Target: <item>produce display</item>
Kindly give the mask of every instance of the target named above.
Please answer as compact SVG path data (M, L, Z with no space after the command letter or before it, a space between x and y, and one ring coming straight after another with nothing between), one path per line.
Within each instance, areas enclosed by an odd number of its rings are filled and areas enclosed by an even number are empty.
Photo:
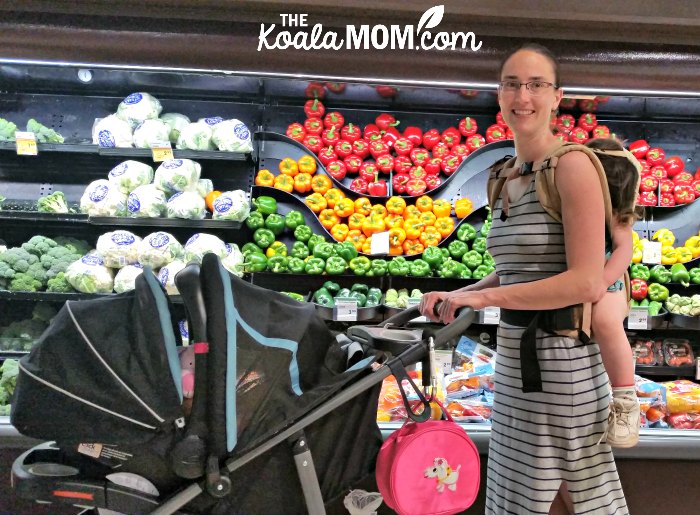
M50 304L42 303L37 303L34 307L31 318L20 320L16 320L0 328L0 352L9 351L18 352L31 350L34 345L57 312Z
M37 142L42 143L63 143L64 139L62 135L32 118L26 122L26 131L34 133ZM0 118L0 141L14 141L17 128L16 124L3 118Z
M13 359L5 359L0 368L0 416L9 416L10 412L10 400L15 389L16 385L17 377L19 374L19 368L18 361Z

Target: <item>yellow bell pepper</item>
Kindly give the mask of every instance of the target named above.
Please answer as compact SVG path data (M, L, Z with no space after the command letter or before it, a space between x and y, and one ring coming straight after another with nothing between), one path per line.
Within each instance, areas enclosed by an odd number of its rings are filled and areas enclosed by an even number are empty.
M348 225L351 230L362 230L362 225L366 218L366 216L360 213L356 212L348 217Z
M665 265L669 265L677 263L677 258L676 249L669 245L666 246L662 246L662 254L661 263Z
M437 218L432 212L425 212L420 215L420 219L423 221L426 226L432 226L434 225Z
M371 211L371 215L369 216L377 216L381 218L382 218L386 217L388 213L386 207L380 204L376 204L372 206Z
M661 242L663 246L672 246L675 242L675 236L672 231L666 228L663 228L656 231L651 239Z
M354 212L354 203L352 199L347 198L343 198L338 200L335 205L333 209L337 216L342 218L351 216Z
M685 263L693 259L693 255L691 250L684 246L675 248L677 261L679 263Z
M322 226L329 231L333 228L333 226L340 223L340 219L335 213L333 209L328 208L321 211L318 215L319 220Z
M334 226L331 230L331 234L336 241L343 242L347 237L349 232L349 228L347 224L342 223Z
M403 215L405 219L412 218L417 218L420 216L421 212L416 205L408 205L405 210L403 214Z
M360 230L350 230L345 240L353 244L358 252L362 251L366 238Z
M402 246L404 251L406 255L412 255L421 254L424 250L424 246L419 240L415 239L406 239Z
M633 250L632 263L638 264L637 263L642 263L643 254L643 250L641 245L634 245Z
M700 236L692 236L685 241L684 246L690 250L692 254L693 259L700 257Z
M345 194L340 190L336 188L331 188L323 195L327 202L328 208L334 208L337 202L341 199L345 198Z
M362 245L361 252L365 254L370 255L371 253L371 236L366 238Z
M362 232L368 237L374 234L381 232L385 230L385 225L383 217L377 215L373 213L363 221L362 228Z
M386 206L388 213L397 215L401 215L404 211L406 207L406 203L404 199L400 197L396 196L392 196L386 201Z
M389 240L390 246L399 246L405 241L406 237L406 232L401 228L397 227L389 230Z
M389 229L396 228L394 227L402 228L404 223L404 219L401 215L391 214L384 218L386 227Z
M409 218L404 221L403 229L406 231L407 239L413 240L417 240L420 236L424 229L425 225L423 221L416 217L414 218Z
M450 217L452 208L452 206L450 202L446 200L442 199L436 199L433 204L433 212L437 218Z
M438 231L438 229L433 226L427 226L419 238L419 240L425 247L432 246L438 246L439 242L441 241L442 237Z
M455 214L457 218L462 219L469 215L473 210L473 205L471 200L467 198L459 198L455 203Z
M432 198L426 195L417 198L415 204L419 211L424 212L432 211L433 207L433 202Z
M360 197L355 200L355 204L354 209L355 213L359 213L365 216L369 215L371 213L371 209L372 205L370 200L366 197Z
M443 239L450 235L454 229L454 220L450 217L438 217L436 220L434 225L437 229Z

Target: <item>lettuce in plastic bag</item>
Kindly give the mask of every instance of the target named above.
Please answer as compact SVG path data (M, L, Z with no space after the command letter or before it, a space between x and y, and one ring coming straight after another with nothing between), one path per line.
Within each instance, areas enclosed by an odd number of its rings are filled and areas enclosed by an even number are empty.
M109 182L115 184L121 192L127 195L139 186L149 184L153 181L154 171L152 167L144 163L132 160L127 160L117 165L109 172L108 177Z
M183 256L184 252L182 245L170 234L166 232L161 231L152 233L144 238L139 245L138 250L138 258L140 265L149 266L155 270Z
M166 210L167 199L164 192L158 189L152 183L135 188L128 196L127 203L128 213L130 217L139 218L157 218L163 216Z
M103 234L98 238L96 246L97 253L103 260L106 266L113 268L121 268L127 265L137 264L138 260L138 247L142 239L131 232L123 230L118 230Z
M110 115L97 121L93 127L92 136L93 143L105 148L124 147L133 147L133 134L131 126L126 122L115 115Z
M161 268L158 274L158 279L169 295L178 295L179 293L174 281L176 274L185 268L186 264L184 261L176 260Z
M213 191L213 182L209 179L200 179L197 184L196 191L204 198Z
M247 153L252 152L253 149L252 144L251 133L245 124L239 120L235 119L223 121L215 125L213 129L212 140L220 151L240 152Z
M187 262L195 262L201 264L203 256L208 253L214 253L222 259L228 255L228 250L226 244L216 236L204 233L196 233L187 241L184 248L185 254L185 258Z
M190 119L185 115L178 113L165 113L160 116L160 120L164 122L169 128L169 141L174 144L177 143L178 139L183 128L191 123Z
M224 121L225 120L221 117L219 116L216 116L212 117L201 118L196 122L199 123L204 123L213 128L215 126Z
M169 142L169 137L170 129L165 123L157 119L150 119L144 121L135 128L133 135L134 146L138 148L152 148L156 143Z
M128 265L120 269L117 273L114 279L114 291L117 293L122 293L136 289L135 288L135 280L143 271L143 266L137 263L136 264Z
M106 266L101 258L95 254L89 254L69 265L65 273L66 281L76 290L82 293L111 293L114 285L114 278L112 270Z
M169 218L178 218L194 220L200 220L206 218L206 208L204 199L198 193L189 191L175 193L168 201L166 207L166 216Z
M225 191L214 200L212 218L220 220L229 220L241 222L247 218L250 212L250 206L245 194L242 190Z
M127 196L119 190L119 188L105 179L100 179L89 184L81 198L80 203L81 212L89 214L91 216L105 216L109 217L120 216L125 216L127 212Z
M162 111L162 107L160 102L156 98L149 94L144 92L137 92L129 95L119 104L116 114L119 118L129 123L132 129L137 127L142 122L149 119L157 119Z
M241 278L244 274L244 258L238 246L234 243L230 243L226 245L229 254L222 260L222 264L226 270L235 275Z
M195 122L197 123L192 123L182 128L176 144L178 149L201 150L210 150L214 147L211 141L212 135L212 128L204 122Z
M197 187L201 172L201 166L197 162L187 159L174 159L164 161L158 168L155 173L154 183L157 188L163 191L169 196L177 192L188 191L195 191Z

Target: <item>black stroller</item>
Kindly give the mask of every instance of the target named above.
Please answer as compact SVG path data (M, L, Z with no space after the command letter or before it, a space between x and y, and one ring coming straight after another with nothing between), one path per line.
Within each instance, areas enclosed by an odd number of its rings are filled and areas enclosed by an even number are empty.
M50 441L24 452L12 466L13 490L22 498L127 513L303 513L320 514L357 484L372 478L381 436L375 421L381 381L392 373L405 376L404 367L428 358L428 342L449 341L466 330L475 313L465 309L454 323L436 330L399 328L418 314L415 307L385 321L382 326L355 326L348 333L354 344L343 343L332 334L311 305L250 284L227 273L215 255L206 255L201 266L190 265L177 275L176 282L183 299L195 353L196 386L189 416L183 409L177 329L167 296L151 272L140 275L133 292L96 300L66 303L33 351L21 360L11 419L19 433ZM423 415L429 416L429 405L423 398Z

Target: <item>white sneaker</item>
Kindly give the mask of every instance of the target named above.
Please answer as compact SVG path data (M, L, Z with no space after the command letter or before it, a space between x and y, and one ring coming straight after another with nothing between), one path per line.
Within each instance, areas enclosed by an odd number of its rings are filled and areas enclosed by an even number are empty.
M606 441L611 447L624 448L634 447L639 442L640 414L639 402L636 395L614 395L610 408L610 413L608 419L608 425L604 439L606 436Z

